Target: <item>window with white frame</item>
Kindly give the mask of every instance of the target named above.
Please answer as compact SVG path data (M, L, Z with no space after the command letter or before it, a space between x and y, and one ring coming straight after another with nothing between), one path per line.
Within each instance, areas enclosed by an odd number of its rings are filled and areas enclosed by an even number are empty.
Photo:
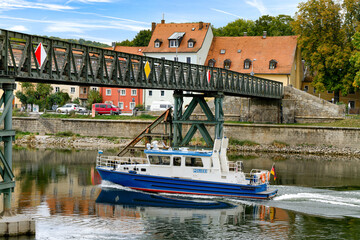
M174 57L174 61L177 62L178 62L178 57Z
M160 42L155 42L155 48L159 48L160 46Z
M193 48L194 46L194 42L190 41L188 43L188 48Z
M127 95L126 94L126 89L121 89L120 91L120 95L123 96Z
M75 87L71 87L70 89L70 93L73 94L75 93Z
M131 96L137 96L137 89L132 89L131 92Z
M55 92L60 92L60 87L55 87Z
M92 89L93 91L97 91L99 90L95 87L93 87Z
M130 102L130 108L131 110L135 108L136 103L134 102Z
M122 102L118 102L118 105L120 109L124 109L124 103Z
M191 57L187 57L186 59L187 63L189 63L190 65L191 61Z
M165 91L163 90L161 90L161 96L165 96Z
M169 43L169 47L172 48L178 47L178 40L170 40Z
M106 96L111 96L111 89L106 89Z

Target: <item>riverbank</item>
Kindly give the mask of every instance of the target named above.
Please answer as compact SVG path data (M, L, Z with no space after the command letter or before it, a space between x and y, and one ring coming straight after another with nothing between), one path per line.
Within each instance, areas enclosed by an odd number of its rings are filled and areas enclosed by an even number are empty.
M115 138L83 137L72 136L70 137L46 136L32 135L33 134L20 137L17 138L14 145L15 148L29 148L64 149L87 150L96 150L100 149L104 150L109 149L122 149L131 139ZM327 145L319 146L307 145L289 146L283 143L277 142L270 144L248 144L246 143L241 145L234 142L229 147L229 154L242 155L240 154L247 155L254 153L266 153L311 155L322 156L349 156L360 157L360 150L344 147L346 148L339 148L332 146L325 146Z

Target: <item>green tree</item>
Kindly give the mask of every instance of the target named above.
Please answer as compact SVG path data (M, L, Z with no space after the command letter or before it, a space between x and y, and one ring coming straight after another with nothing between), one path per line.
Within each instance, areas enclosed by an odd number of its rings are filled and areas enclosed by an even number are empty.
M355 75L354 82L354 86L358 88L360 87L360 32L356 32L353 37L352 43L356 50L353 54L350 60L354 66L356 72Z
M327 90L334 91L334 98L335 102L339 102L339 91L346 95L352 86L353 81L352 76L351 65L349 61L351 53L351 44L347 41L345 31L342 24L342 8L340 4L336 3L332 0L311 0L299 4L299 9L295 16L295 20L292 25L295 31L299 36L298 44L302 49L302 55L308 65L311 72L314 76L313 80L313 84L319 92Z
M254 36L255 34L254 30L255 26L255 25L254 21L250 20L238 19L234 21L227 24L226 26L218 28L213 28L214 35L217 36L243 36L246 31L248 36Z
M120 42L116 42L116 46L133 46L133 42L127 39L125 40Z
M94 90L90 90L88 95L87 104L87 108L91 110L92 104L97 103L101 103L102 101L102 96L99 91Z
M294 35L294 32L291 26L291 22L293 22L294 21L292 17L287 15L279 15L276 17L271 16L267 15L262 15L259 19L255 21L254 31L256 36L260 36L262 35L264 31L266 31L268 36L287 36Z
M152 31L150 30L141 30L134 38L132 42L133 42L133 46L140 46L138 47L144 46L148 46L149 43L152 35Z
M49 95L48 100L47 109L52 109L52 107L53 105L62 106L66 103L70 101L71 99L71 98L67 92L59 91L61 92L52 93L54 94Z
M42 110L48 106L48 101L49 101L48 97L49 97L53 89L51 85L49 84L39 83L37 84L36 85L35 99L35 104L39 105L39 109Z
M25 82L21 84L22 90L17 92L16 91L16 96L20 101L21 103L25 105L30 104L35 104L39 105L40 110L42 110L46 107L48 106L48 102L49 100L48 98L51 93L53 89L50 84L39 83L35 85L36 84Z

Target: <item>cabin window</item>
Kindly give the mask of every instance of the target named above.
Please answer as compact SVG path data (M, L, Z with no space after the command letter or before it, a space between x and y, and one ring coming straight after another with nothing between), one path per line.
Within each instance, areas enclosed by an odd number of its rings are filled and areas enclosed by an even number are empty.
M192 167L203 167L203 163L201 158L191 157L186 157L185 162L185 166Z
M154 156L150 155L149 158L150 164L155 165L170 165L170 156Z
M173 166L181 166L181 157L173 157Z

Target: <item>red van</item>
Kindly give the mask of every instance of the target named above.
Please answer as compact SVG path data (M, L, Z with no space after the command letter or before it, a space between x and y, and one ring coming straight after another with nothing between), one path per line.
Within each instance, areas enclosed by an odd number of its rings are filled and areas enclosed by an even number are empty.
M93 108L95 104L95 113L100 115L103 114L108 114L113 115L117 114L117 115L121 114L121 109L112 104L104 103L94 103L93 106Z

